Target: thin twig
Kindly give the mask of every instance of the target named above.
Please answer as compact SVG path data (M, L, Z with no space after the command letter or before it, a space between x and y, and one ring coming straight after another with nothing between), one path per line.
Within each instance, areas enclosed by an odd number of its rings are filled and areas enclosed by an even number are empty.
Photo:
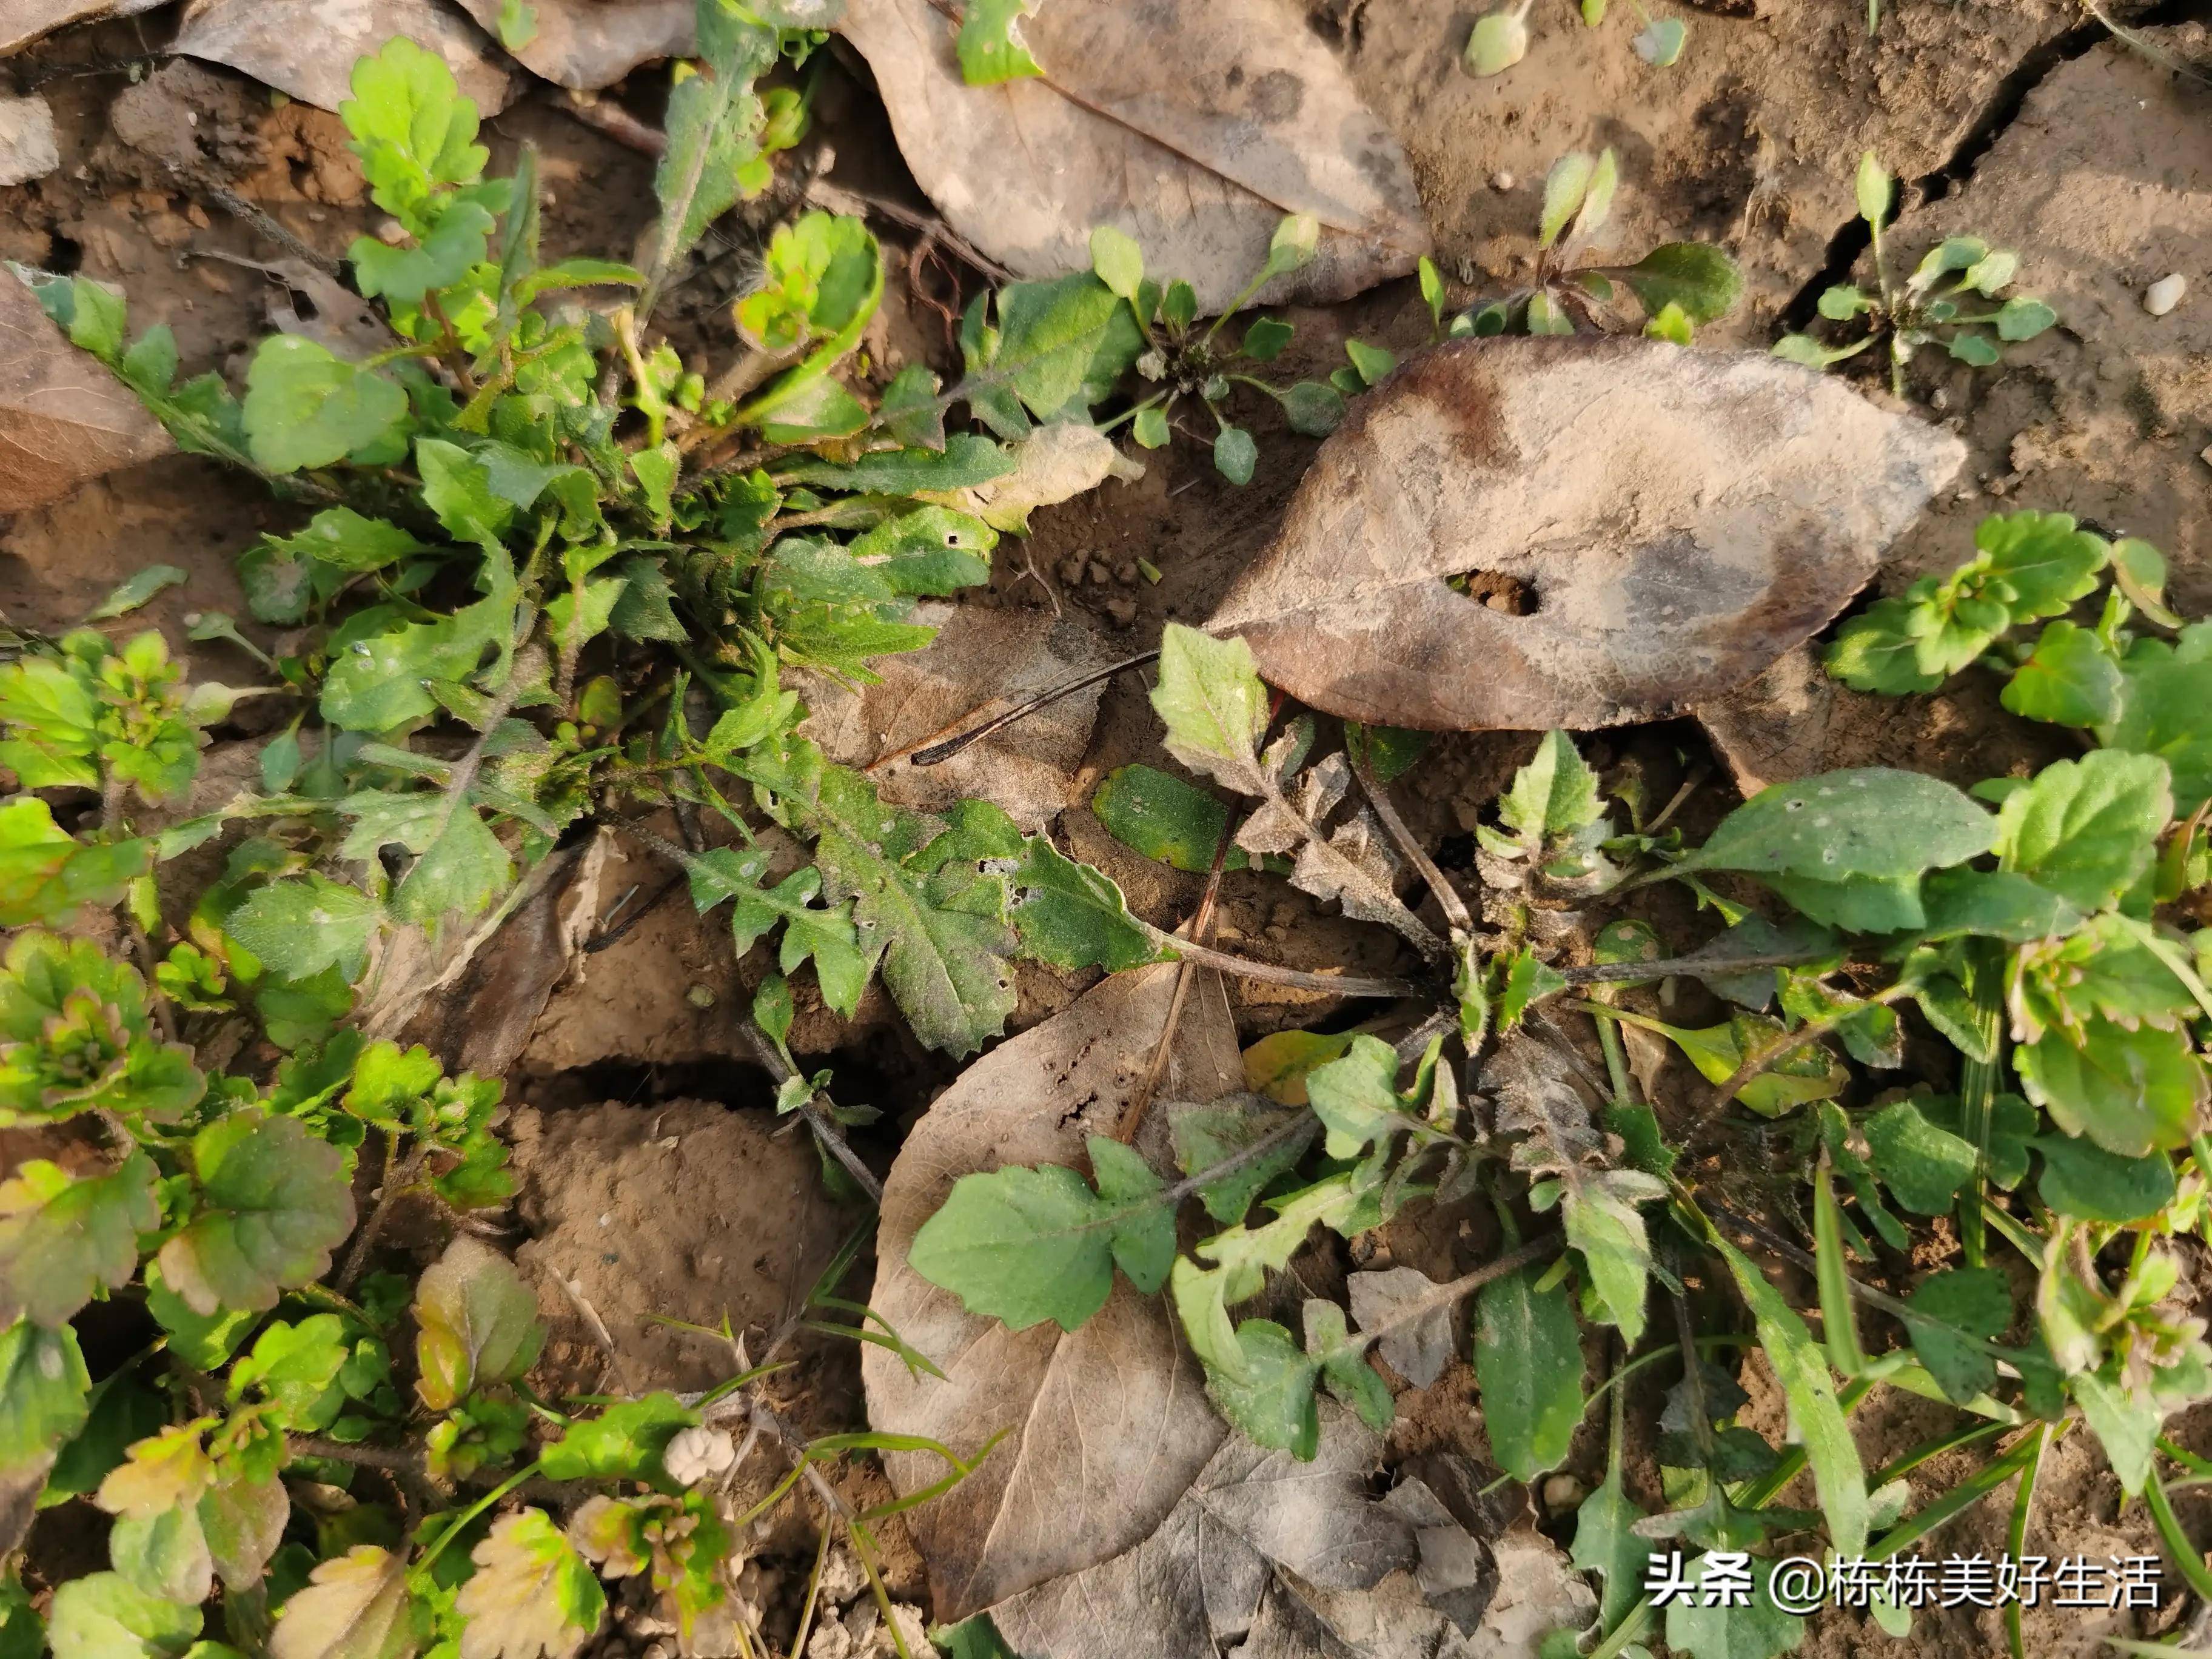
M1473 933L1474 923L1464 901L1413 833L1389 799L1387 787L1376 775L1364 757L1352 756L1352 767L1377 817L1402 854L1435 895L1449 929L1456 936Z
M894 201L836 185L818 179L809 185L805 199L811 204L849 216L872 215L922 233L945 246L976 270L1002 283L1016 281L1016 273L953 232L940 217L913 210Z
M551 88L551 103L577 121L641 154L659 158L667 149L666 133L636 118L616 102L569 88Z
M1384 1000L1431 997L1432 988L1406 979L1326 975L1292 969L1230 955L1182 938L1136 918L1136 923L1156 946L1175 957L1189 959L1244 979L1339 996Z
M626 1395L635 1396L638 1392L620 1352L600 1315L574 1281L556 1270L552 1276L584 1321L605 1354L609 1368Z
M1167 1065L1188 994L1199 965L1186 958L1178 963L1172 996L1152 1060L1138 1090L1133 1094L1111 1132L1114 1139L1125 1144L1133 1141ZM1232 837L1224 833L1218 840L1198 908L1188 927L1191 940L1203 944L1211 934L1218 893Z
M343 1293L349 1292L363 1270L370 1253L399 1197L413 1188L421 1173L422 1159L419 1152L402 1163L398 1155L398 1136L387 1133L384 1170L375 1204L356 1237L334 1287Z
M853 1150L836 1124L820 1103L825 1097L817 1093L800 1104L799 1110L818 1140L824 1146L879 1208L884 1194L881 1182ZM779 1085L796 1075L780 1051L749 1012L743 1020L743 1030L757 1059Z
M1715 1111L1729 1104L1744 1087L1774 1065L1840 1027L1864 1007L1885 1006L1910 994L1912 987L1901 981L1861 1002L1850 1004L1808 1022L1753 1051L1721 1086L1711 1107Z
M1694 978L1732 975L1764 968L1802 965L1832 956L1834 952L1798 951L1749 955L1738 957L1693 954L1678 957L1566 967L1558 970L1570 984L1649 980L1679 975Z
M1078 677L1051 688L949 739L912 751L908 759L916 767L935 766L951 759L973 744L1042 709L1055 701L1128 670L1156 660L1161 653L1156 649L1138 654Z

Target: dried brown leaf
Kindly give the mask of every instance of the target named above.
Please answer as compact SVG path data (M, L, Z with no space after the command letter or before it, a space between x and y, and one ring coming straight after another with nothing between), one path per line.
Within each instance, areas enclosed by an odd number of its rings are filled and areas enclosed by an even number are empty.
M972 1476L908 1516L929 1571L939 1618L950 1622L1024 1591L1094 1567L1139 1545L1158 1530L1223 1442L1226 1430L1205 1401L1200 1371L1179 1339L1165 1304L1118 1281L1104 1309L1072 1334L1048 1321L1018 1334L965 1312L957 1297L921 1279L905 1261L909 1241L963 1174L1010 1164L1082 1164L1085 1133L1109 1133L1144 1076L1165 1021L1177 969L1164 965L1114 976L1050 1019L985 1055L935 1103L908 1137L886 1183L878 1238L881 1267L871 1305L947 1376L915 1377L890 1352L872 1345L862 1351L870 1424L881 1431L931 1436L967 1455L1003 1428L1012 1431ZM1241 1058L1218 979L1206 973L1185 1002L1162 1096L1212 1100L1241 1085ZM908 1493L940 1478L942 1463L924 1455L892 1453L884 1461L894 1486ZM1133 1643L1124 1652L1195 1652L1199 1648Z
M1303 22L1268 0L1196 0L1139 6L1107 0L1053 0L1024 20L1023 33L1044 76L981 88L964 83L954 49L955 24L928 0L852 0L841 28L873 70L902 154L953 229L1024 277L1088 269L1092 227L1111 223L1136 238L1153 273L1192 282L1202 312L1219 311L1265 263L1269 239L1284 212L1311 213L1323 227L1318 258L1262 293L1265 302L1339 300L1410 270L1431 243L1410 169L1397 141L1360 100L1342 65Z
M507 50L536 75L574 89L592 90L612 85L642 64L695 52L696 0L530 0L533 31ZM503 0L459 0L460 4L488 31L498 35Z
M98 18L128 16L152 9L167 0L0 0L0 57L7 56L56 29Z
M984 608L927 600L917 605L913 620L940 628L927 651L878 659L873 666L880 683L857 688L815 673L799 678L809 715L799 729L833 761L866 770L885 801L921 811L944 812L961 799L979 796L1001 806L1025 831L1038 832L1070 804L1074 778L1089 746L1104 683L1065 696L935 766L916 767L908 752L986 721L1029 697L1114 661L1123 651L1082 613Z
M1376 1346L1382 1359L1415 1388L1425 1388L1437 1380L1450 1363L1455 1349L1453 1310L1448 1306L1439 1306L1420 1317L1382 1336ZM1353 1324L1363 1332L1389 1324L1404 1308L1432 1294L1437 1283L1413 1267L1395 1267L1389 1269L1352 1273L1346 1282Z
M334 112L350 94L350 72L357 58L375 54L395 36L404 36L444 57L462 93L486 118L507 107L520 86L489 38L471 21L431 0L193 0L170 50L226 65L302 100Z
M75 347L46 318L36 298L24 284L0 270L0 514L22 511L58 499L90 477L166 453L174 446L131 392L94 358Z
M1310 705L1352 720L1430 729L1585 729L1669 716L1743 683L1835 616L1873 574L1882 550L1961 465L1963 446L1940 428L1879 409L1837 380L1768 356L1709 352L1638 340L1500 338L1453 340L1418 356L1355 406L1300 484L1274 547L1249 568L1206 627L1247 639L1265 678ZM1503 577L1534 599L1528 615L1491 608L1446 583L1471 572Z

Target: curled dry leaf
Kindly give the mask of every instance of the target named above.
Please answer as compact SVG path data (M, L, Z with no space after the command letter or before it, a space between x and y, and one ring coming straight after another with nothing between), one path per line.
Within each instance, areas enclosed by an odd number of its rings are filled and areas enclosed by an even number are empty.
M507 37L500 28L504 0L460 0L460 3L487 31L500 36L512 55L536 75L573 88L587 91L610 86L644 63L694 53L696 0L531 0L528 27Z
M193 0L171 47L175 52L227 65L295 97L334 112L350 95L349 73L357 58L375 54L392 38L404 35L443 57L462 92L486 118L507 107L519 86L489 38L467 19L430 0Z
M1376 1346L1381 1358L1415 1388L1425 1388L1437 1380L1450 1363L1455 1348L1453 1310L1443 1306L1382 1337ZM1402 1310L1435 1291L1436 1282L1412 1267L1396 1267L1381 1271L1357 1273L1348 1276L1347 1287L1353 1322L1360 1331L1387 1324Z
M1405 155L1322 42L1272 0L1209 0L1138 6L1106 0L1052 0L1023 21L1023 36L1043 74L987 87L965 84L954 47L956 24L928 0L852 0L841 29L872 69L903 155L954 230L1024 276L1047 277L1089 268L1091 228L1110 223L1135 238L1152 270L1192 282L1202 312L1220 311L1266 260L1270 236L1285 212L1311 213L1324 228L1316 259L1262 292L1266 302L1340 300L1411 270L1431 243Z
M878 659L877 684L853 689L822 675L805 675L803 692L810 714L799 730L821 745L830 761L866 769L885 801L919 811L943 812L963 798L981 796L1006 810L1025 831L1036 832L1069 805L1073 780L1087 751L1104 684L1067 695L934 767L915 767L907 757L911 750L981 724L1029 697L1115 661L1120 649L1080 612L1051 613L923 601L912 620L940 627L928 650Z
M1504 338L1452 341L1416 357L1356 406L1299 485L1274 546L1249 568L1206 626L1249 641L1264 678L1312 707L1365 722L1434 729L1587 729L1668 717L1741 684L1831 619L1873 574L1882 550L1962 464L1960 441L1917 420L1885 412L1832 379L1768 356L1686 350L1657 341ZM1519 599L1498 610L1449 585L1473 574Z
M129 16L152 9L166 0L6 0L0 7L0 58L9 55L56 29L100 18Z
M47 319L28 287L0 270L0 514L22 511L60 498L88 478L165 453L173 447L167 434L128 390L89 355L75 348Z
M929 1571L938 1616L950 1623L1019 1593L1095 1568L1155 1534L1222 1444L1227 1431L1204 1399L1202 1377L1162 1299L1141 1296L1118 1279L1104 1308L1073 1334L1048 1321L1018 1334L965 1312L957 1297L922 1279L906 1261L912 1237L963 1174L1007 1164L1081 1164L1085 1133L1109 1133L1143 1079L1165 1023L1177 969L1166 964L1112 977L1056 1016L987 1054L939 1098L909 1135L886 1182L878 1241L881 1266L871 1305L946 1376L915 1377L894 1354L871 1344L861 1353L870 1424L881 1431L931 1436L966 1456L1004 1428L1012 1431L971 1477L908 1516ZM1185 1003L1162 1095L1208 1101L1240 1086L1242 1061L1219 981L1207 973ZM895 1487L909 1493L939 1479L943 1465L918 1453L889 1453L884 1462ZM1196 1646L1129 1642L1120 1652L1196 1652ZM1016 1646L1061 1655L1056 1645Z

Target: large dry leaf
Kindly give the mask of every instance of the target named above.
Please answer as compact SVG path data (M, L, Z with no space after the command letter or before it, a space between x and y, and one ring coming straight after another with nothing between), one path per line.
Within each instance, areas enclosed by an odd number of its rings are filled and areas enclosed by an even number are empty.
M227 65L304 101L333 112L349 97L351 69L357 58L375 54L394 37L404 36L445 58L461 92L487 117L504 109L518 91L518 80L504 65L489 39L466 18L430 0L193 0L172 46L179 53Z
M1164 964L1110 978L1058 1015L985 1055L935 1103L908 1136L886 1183L878 1233L879 1271L872 1304L909 1343L942 1367L945 1379L911 1376L895 1355L872 1345L861 1355L871 1425L884 1431L930 1436L967 1455L1003 1428L1011 1431L971 1477L908 1516L929 1571L938 1617L950 1622L1007 1597L1108 1561L1154 1534L1220 1446L1227 1431L1204 1399L1202 1374L1181 1342L1164 1300L1140 1296L1119 1278L1103 1310L1072 1334L1049 1322L1018 1334L965 1312L957 1297L924 1280L906 1264L909 1242L963 1174L1012 1164L1081 1164L1085 1134L1109 1132L1143 1077L1164 1026L1177 969ZM1219 981L1205 974L1185 1004L1160 1097L1208 1101L1242 1085L1241 1058ZM923 1455L891 1453L884 1460L894 1486L908 1493L939 1479L943 1465ZM1134 1644L1126 1652L1197 1651Z
M1137 5L1124 0L1052 0L1024 22L1024 34L1045 75L985 88L964 84L954 49L954 23L929 0L852 0L841 28L873 70L903 156L952 228L1023 276L1046 277L1088 268L1091 229L1111 223L1135 238L1160 280L1180 276L1194 285L1202 313L1223 309L1265 261L1269 238L1284 212L1311 213L1324 228L1316 260L1264 291L1266 301L1339 300L1410 270L1431 245L1411 171L1397 141L1359 99L1343 68L1295 9L1278 0L1196 0Z
M1834 379L1768 356L1692 350L1647 340L1505 338L1450 341L1413 360L1358 404L1300 483L1275 544L1245 572L1206 627L1249 641L1263 677L1310 705L1352 720L1430 729L1584 729L1668 717L1742 683L1829 621L1873 574L1881 552L1962 464L1960 441L1917 420L1882 411ZM1482 572L1522 590L1521 609L1494 609L1447 582Z
M128 390L94 357L73 346L50 321L27 287L0 270L0 513L20 512L58 499L88 478L165 453L173 447L167 435Z
M587 90L608 87L642 64L694 52L696 0L535 0L531 9L533 31L508 50L533 73L568 87ZM503 0L459 0L465 9L488 30L498 33Z
M166 3L166 0L0 0L0 57L10 54L52 31L76 23L108 17L130 16Z
M800 727L834 761L867 770L885 800L919 811L944 811L962 798L979 796L1001 806L1028 832L1039 831L1067 805L1075 775L1087 751L1104 684L1068 695L934 767L915 767L908 752L989 720L1030 696L1106 665L1121 654L1120 647L1079 613L985 608L924 601L913 620L941 625L927 651L878 659L878 684L856 689L822 675L804 676L809 716Z

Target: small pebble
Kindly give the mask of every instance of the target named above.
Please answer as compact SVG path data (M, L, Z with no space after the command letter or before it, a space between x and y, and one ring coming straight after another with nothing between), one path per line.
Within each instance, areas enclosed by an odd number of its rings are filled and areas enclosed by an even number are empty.
M1089 579L1094 586L1105 586L1110 581L1110 573L1109 568L1103 561L1093 559L1089 565Z
M1084 580L1087 562L1084 555L1078 554L1063 560L1060 567L1060 574L1063 581L1069 584L1079 584Z
M408 234L404 226L395 218L386 217L378 225L375 233L379 240L388 246L398 246L407 240Z
M1509 170L1500 169L1492 174L1489 182L1493 190L1502 193L1510 191L1514 189L1517 181L1515 174Z
M2163 317L2175 309L2186 294L2188 285L2186 276L2178 272L2170 274L2152 283L2144 293L2142 302L2145 310L2154 317Z
M1138 578L1138 569L1134 561L1126 561L1115 568L1115 580L1120 583L1125 585L1133 584Z
M1577 1507L1587 1495L1587 1489L1583 1482L1571 1474L1559 1473L1553 1475L1545 1481L1542 1490L1543 1500L1547 1509L1556 1513Z
M1137 615L1137 605L1132 599L1118 598L1108 601L1105 608L1115 626L1126 628L1133 624Z
M685 1000L696 1009L705 1010L714 1007L716 1000L714 991L705 985L695 984L689 988L685 994Z

